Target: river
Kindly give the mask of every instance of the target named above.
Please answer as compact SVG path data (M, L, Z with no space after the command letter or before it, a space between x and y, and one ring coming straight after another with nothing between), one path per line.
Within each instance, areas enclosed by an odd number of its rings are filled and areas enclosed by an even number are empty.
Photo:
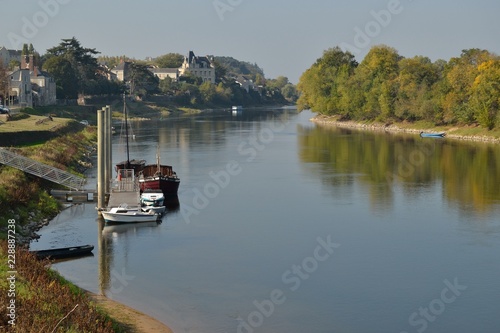
M54 268L67 278L85 289L105 295L149 314L170 326L176 332L272 332L277 333L424 332L498 332L500 297L500 146L454 141L446 139L422 139L417 135L376 133L320 127L309 122L312 113L283 110L245 110L241 113L213 112L133 123L134 141L131 145L131 157L154 161L158 144L163 164L171 164L181 179L179 206L173 205L161 224L109 227L98 221L94 205L76 206L63 212L41 231L41 239L31 245L33 249L84 244L95 244L94 256L55 264ZM124 145L116 136L113 143L114 163L124 159ZM95 169L88 172L89 185L95 184Z

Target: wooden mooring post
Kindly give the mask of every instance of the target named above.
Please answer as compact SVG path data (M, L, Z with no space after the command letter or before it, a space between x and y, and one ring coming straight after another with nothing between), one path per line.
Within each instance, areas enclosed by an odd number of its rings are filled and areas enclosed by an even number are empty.
M106 199L111 191L111 182L113 170L112 165L112 118L111 107L108 105L97 111L98 140L97 155L98 153L97 166L97 210L100 211L106 208Z

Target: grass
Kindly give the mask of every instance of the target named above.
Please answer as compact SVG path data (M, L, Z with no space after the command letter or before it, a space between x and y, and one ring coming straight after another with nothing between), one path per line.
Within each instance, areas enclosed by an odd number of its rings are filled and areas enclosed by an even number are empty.
M14 117L14 120L5 122L0 124L0 133L15 133L31 131L54 131L61 127L65 126L72 120L70 119L53 117L53 121L43 121L47 118L46 116L32 115L27 114L26 113L27 117L18 116Z
M32 217L31 220L40 220L53 217L59 212L60 207L57 201L47 193L50 188L57 188L57 185L26 174L16 169L5 166L0 166L0 239L5 239L6 235L3 231L6 226L7 219L15 217L22 226L30 220L30 213ZM42 144L37 144L20 148L16 151L25 156L46 164L51 165L75 174L81 175L82 167L78 161L88 162L88 156L84 156L96 141L96 130L92 127L87 127L82 131L62 136L48 141Z
M85 292L62 277L58 273L47 268L49 261L38 261L33 254L18 248L16 252L16 267L17 272L15 285L16 327L12 328L7 321L11 318L0 316L0 328L10 328L1 331L10 332L50 332L54 330L59 333L73 332L78 333L88 332L97 333L126 333L125 326L113 320L91 302ZM3 271L7 268L5 264L7 260L7 242L0 240L0 267ZM9 304L11 298L7 292L6 280L0 282L2 292L0 296L0 305Z

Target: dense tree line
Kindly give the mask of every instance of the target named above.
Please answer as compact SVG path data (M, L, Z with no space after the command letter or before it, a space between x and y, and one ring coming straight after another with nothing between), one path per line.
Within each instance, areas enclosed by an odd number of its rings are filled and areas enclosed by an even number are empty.
M500 101L500 57L485 50L475 49L464 50L460 56L451 59L447 62L443 60L431 61L428 57L418 56L411 58L404 58L393 48L381 45L373 47L359 64L355 59L354 55L337 47L329 49L308 69L302 75L297 87L301 95L298 101L299 109L311 109L322 114L339 115L344 119L390 121L407 121L425 120L440 124L472 124L477 123L489 129L498 126Z

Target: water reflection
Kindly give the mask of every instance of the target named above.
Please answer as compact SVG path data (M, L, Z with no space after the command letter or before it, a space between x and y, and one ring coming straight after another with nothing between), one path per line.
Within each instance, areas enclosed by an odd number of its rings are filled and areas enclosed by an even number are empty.
M171 196L166 198L165 203L167 210L161 221L156 222L115 224L106 223L102 217L97 217L98 235L98 241L99 293L105 296L110 297L120 289L126 282L127 276L125 272L120 272L112 268L116 266L115 259L119 260L122 258L115 258L115 253L114 248L116 243L120 241L124 243L124 248L128 249L128 244L135 241L145 233L153 231L162 224L163 219L167 218L169 214L177 213L180 208L179 200L177 196ZM124 256L127 257L128 251L125 251Z
M465 214L479 214L490 212L493 206L500 202L500 190L499 184L500 151L496 145L480 143L461 142L450 140L422 139L417 135L406 135L386 133L376 133L337 128L314 127L298 125L299 155L301 160L309 164L310 171L317 177L321 177L323 182L335 197L343 196L346 188L353 187L357 178L369 195L373 206L389 208L394 204L395 186L401 187L401 192L409 199L422 195L438 186L442 186L443 196Z

